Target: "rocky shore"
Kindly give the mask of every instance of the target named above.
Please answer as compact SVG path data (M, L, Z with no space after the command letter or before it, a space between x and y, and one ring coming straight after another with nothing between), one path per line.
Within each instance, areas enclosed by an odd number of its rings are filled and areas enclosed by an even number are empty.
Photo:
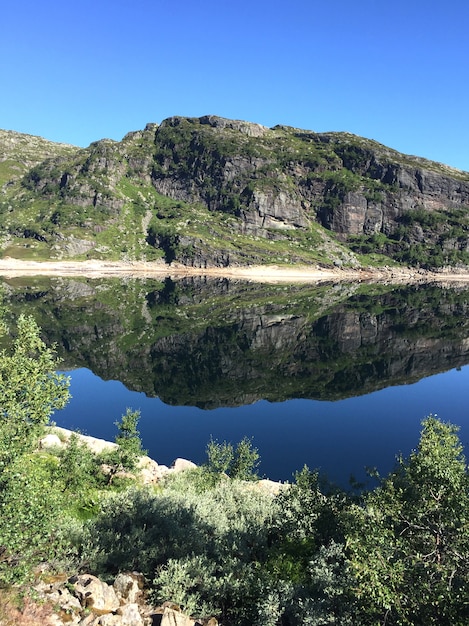
M70 276L101 277L111 277L116 276L140 278L197 276L222 277L268 283L285 282L337 282L344 281L353 282L357 281L414 282L458 282L469 281L469 272L453 268L435 272L414 268L387 266L376 268L325 268L318 266L292 265L288 266L266 265L215 267L197 268L174 263L170 265L160 262L120 261L102 261L98 260L76 261L26 261L6 257L0 260L0 276L7 278L36 275L65 277Z
M139 481L143 484L155 484L169 474L179 472L188 469L195 468L197 464L185 459L177 458L170 467L158 464L156 461L147 456L142 456L138 464L138 475ZM39 443L41 449L45 450L64 447L72 435L72 431L55 425L51 430ZM99 454L105 451L117 447L117 444L90 436L76 433L81 442L85 444L94 454Z
M217 626L218 622L214 617L201 621L195 621L181 611L180 607L170 602L155 606L149 603L145 593L143 576L137 572L119 573L111 585L90 574L82 574L70 577L62 576L45 576L43 581L33 587L35 600L29 599L25 601L22 611L3 605L2 610L7 613L6 621L0 621L3 626L88 626Z
M22 611L9 604L7 596L0 596L0 625L6 626L80 626L217 626L218 622L214 616L198 622L182 612L181 608L169 600L160 605L153 605L146 594L144 576L137 572L121 572L113 580L106 582L89 573L82 573L71 576L64 574L50 574L45 563L43 570L37 572L40 581L33 586L33 594L24 601ZM142 456L134 475L126 474L127 477L133 477L142 484L155 484L168 475L197 467L193 462L178 457L169 468L146 456ZM66 446L72 434L68 429L52 426L49 431L39 442L40 450L50 450ZM77 433L80 440L95 454L114 448L116 444L105 440ZM282 484L267 480L261 480L252 484L274 495L282 488Z

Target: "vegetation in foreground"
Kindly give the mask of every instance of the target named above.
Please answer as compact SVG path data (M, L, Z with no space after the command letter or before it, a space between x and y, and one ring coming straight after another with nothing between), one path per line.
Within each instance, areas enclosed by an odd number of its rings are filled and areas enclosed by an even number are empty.
M323 487L318 475L305 468L288 488L273 496L254 482L257 453L246 439L235 448L227 443L209 442L207 465L178 474L153 487L119 477L118 469L133 469L141 448L137 429L138 415L128 411L119 424L119 449L104 459L96 457L73 436L70 445L54 453L37 451L37 443L53 411L61 408L68 399L68 379L56 373L55 353L40 340L39 330L31 318L21 316L11 348L0 352L0 583L3 589L23 586L46 573L88 571L109 579L121 571L142 571L154 603L171 600L196 617L214 615L225 625L373 625L466 624L469 617L469 580L468 473L456 427L431 416L424 420L419 444L408 459L399 458L394 471L370 491L350 493ZM100 471L103 461L116 470L106 476Z

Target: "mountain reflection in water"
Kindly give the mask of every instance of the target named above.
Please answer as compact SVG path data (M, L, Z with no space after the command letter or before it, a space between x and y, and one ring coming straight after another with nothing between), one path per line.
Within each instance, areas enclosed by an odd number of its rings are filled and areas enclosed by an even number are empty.
M66 279L27 278L4 281L4 291L11 322L21 312L31 312L43 330L46 341L55 343L65 369L87 368L99 378L82 371L72 376L72 394L89 397L91 406L81 409L81 423L72 424L98 436L113 436L111 426L128 405L142 410L141 428L145 447L151 449L150 441L160 442L155 454L158 462L171 462L173 458L162 458L168 451L168 441L176 456L188 456L200 463L209 436L235 441L252 435L264 461L262 469L269 477L287 479L306 462L311 468L320 465L333 477L339 467L343 468L338 480L373 463L381 437L397 445L390 453L389 466L399 451L406 452L417 443L420 420L428 413L446 409L428 405L428 389L420 404L407 399L404 407L399 402L410 390L402 385L469 364L469 291L462 286L457 288L363 284L311 285L262 285L222 279L187 278L178 280ZM463 385L457 384L450 401L459 397L463 414L468 415ZM151 428L143 408L151 400L153 408L147 412L158 414L158 429ZM352 447L364 462L347 468ZM120 392L114 387L108 398L105 380L121 381ZM391 396L395 414L390 416L385 436L383 427ZM463 425L460 416L445 414L441 418ZM97 428L97 409L101 423L107 423L106 433ZM443 387L437 401L450 400ZM116 407L113 399L122 397L122 408ZM321 450L326 462L315 462ZM373 419L364 417L373 405ZM69 416L76 399L64 413ZM321 400L312 404L298 399ZM61 413L54 417L60 424Z

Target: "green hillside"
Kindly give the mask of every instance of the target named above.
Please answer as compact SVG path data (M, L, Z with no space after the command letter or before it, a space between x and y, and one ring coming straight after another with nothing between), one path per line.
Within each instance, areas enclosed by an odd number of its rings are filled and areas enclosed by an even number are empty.
M0 244L2 256L35 259L73 258L162 260L200 267L262 263L352 266L400 263L430 267L469 265L469 174L423 159L399 153L373 141L345 133L318 133L282 126L270 129L252 123L207 116L200 118L169 118L158 125L149 123L144 130L128 133L120 142L104 139L80 149L9 131L0 131Z

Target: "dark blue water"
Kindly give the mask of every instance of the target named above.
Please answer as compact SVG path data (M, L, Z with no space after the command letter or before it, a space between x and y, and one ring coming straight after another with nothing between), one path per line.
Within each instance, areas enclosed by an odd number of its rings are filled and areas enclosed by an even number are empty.
M311 469L320 469L330 480L346 487L351 473L359 480L366 480L365 467L376 467L382 475L391 470L399 453L406 456L418 443L422 419L431 413L460 426L460 438L469 451L469 365L426 378L414 384L392 387L362 396L333 402L310 400L293 400L277 403L262 401L244 407L203 410L193 407L167 405L157 398L149 398L144 394L127 390L122 383L114 381L105 382L85 368L70 372L72 400L66 409L54 415L55 423L66 428L76 428L92 436L113 440L116 432L115 423L128 407L141 411L140 430L144 446L158 463L170 465L176 457L188 458L198 464L204 462L206 445L210 438L236 443L245 436L251 437L261 456L260 474L272 479L287 481L306 464Z
M128 408L141 411L140 429L144 446L158 463L169 465L179 456L203 463L209 438L236 443L246 436L251 438L261 457L261 474L272 479L289 481L305 464L345 487L351 474L359 481L366 479L365 467L377 468L382 475L392 470L397 454L407 455L418 444L422 418L432 413L461 427L460 436L469 454L469 291L464 284L448 289L442 285L260 285L222 279L138 280L73 278L69 279L27 278L5 282L6 321L13 329L19 313L33 314L48 345L55 344L64 369L70 369L72 399L66 410L53 416L58 424L113 441L116 431L115 423Z

